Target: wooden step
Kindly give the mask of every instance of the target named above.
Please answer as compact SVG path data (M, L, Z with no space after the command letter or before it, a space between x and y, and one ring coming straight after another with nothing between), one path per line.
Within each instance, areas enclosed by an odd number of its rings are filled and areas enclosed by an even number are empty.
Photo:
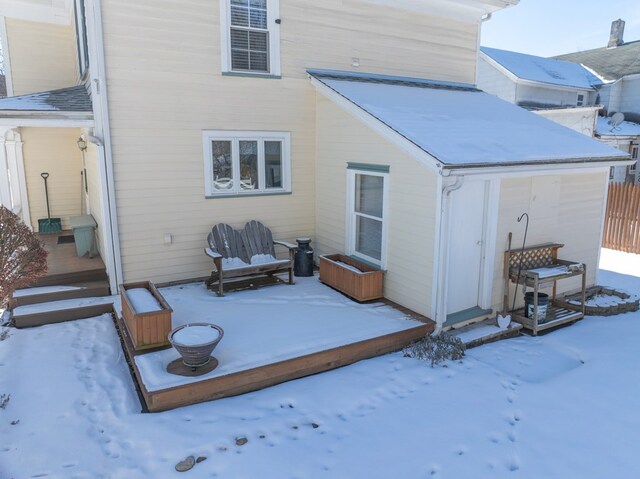
M97 269L92 269L81 271L48 275L38 280L32 287L68 285L72 285L77 283L107 280L108 278L107 274L104 268L95 268Z
M83 282L52 286L34 287L16 291L12 301L12 308L33 304L43 303L64 300L68 299L107 296L110 294L109 285L108 281L103 279L98 281Z
M102 296L104 297L77 298L58 301L21 306L13 309L12 314L13 322L17 328L23 328L39 326L73 320L89 318L113 311L113 303L117 296Z

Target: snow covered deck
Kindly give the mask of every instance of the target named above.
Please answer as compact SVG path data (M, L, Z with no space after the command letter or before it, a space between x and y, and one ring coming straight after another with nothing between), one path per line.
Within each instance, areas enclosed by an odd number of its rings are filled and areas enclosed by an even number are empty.
M213 353L219 364L216 369L200 376L188 377L171 374L166 371L167 365L180 357L173 348L145 353L135 353L125 334L123 342L148 411L159 411L247 392L331 369L399 349L433 330L433 323L423 318L425 323L411 317L406 312L384 303L360 304L321 284L316 277L296 279L296 285L279 285L252 291L235 292L224 297L217 297L201 283L162 288L161 293L173 309L172 327L188 323L209 322L221 326L226 334ZM121 331L123 322L118 321Z

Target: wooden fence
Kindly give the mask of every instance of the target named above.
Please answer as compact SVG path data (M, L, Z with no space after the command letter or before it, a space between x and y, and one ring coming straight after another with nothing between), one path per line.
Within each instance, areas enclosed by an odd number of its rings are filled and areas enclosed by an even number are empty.
M607 205L604 226L603 243L603 247L633 253L640 253L640 184L620 183L610 183L609 188Z

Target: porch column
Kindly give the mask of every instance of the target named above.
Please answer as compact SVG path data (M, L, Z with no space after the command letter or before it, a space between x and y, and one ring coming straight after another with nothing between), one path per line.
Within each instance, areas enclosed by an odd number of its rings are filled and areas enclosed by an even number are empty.
M9 174L9 179L11 187L11 195L15 214L20 215L26 225L31 226L26 183L23 153L23 145L20 132L18 128L12 128L5 133L5 148Z
M7 161L7 157L5 141L5 135L8 130L3 128L4 129L0 129L0 204L13 211L14 206L12 200L11 187L8 162Z

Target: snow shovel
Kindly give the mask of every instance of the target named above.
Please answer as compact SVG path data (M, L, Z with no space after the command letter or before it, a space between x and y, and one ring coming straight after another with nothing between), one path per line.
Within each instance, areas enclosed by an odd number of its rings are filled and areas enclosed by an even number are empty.
M51 218L50 211L49 199L48 194L48 187L47 180L50 173L44 172L40 174L44 181L45 191L47 210L48 217L45 219L39 219L38 222L39 232L44 234L57 233L62 231L60 218Z

